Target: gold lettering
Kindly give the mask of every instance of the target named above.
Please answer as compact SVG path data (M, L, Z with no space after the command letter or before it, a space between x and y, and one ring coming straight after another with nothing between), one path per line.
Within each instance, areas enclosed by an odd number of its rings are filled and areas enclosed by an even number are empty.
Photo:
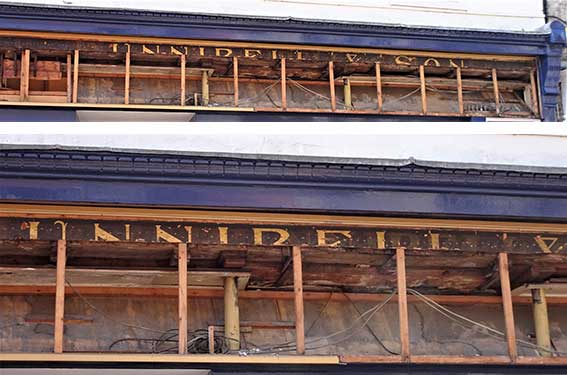
M347 60L350 63L356 62L354 61L358 60L358 55L356 54L352 54L348 53L346 54Z
M424 62L424 66L428 66L433 65L437 67L440 67L441 65L439 61L433 58L429 58Z
M396 57L395 62L397 65L410 66L411 66L413 61L415 61L415 58L402 55Z
M199 54L201 57L205 56L205 51L204 47L199 47Z
M233 55L233 51L231 49L227 48L216 48L215 53L216 56L219 57L230 57Z
M385 236L386 232L382 231L383 232L376 232L377 238L377 248L380 249L385 249L386 247Z
M61 227L61 235L60 239L62 240L66 240L66 235L67 223L64 222L60 220L54 222L55 225L60 225Z
M545 253L553 253L552 249L559 239L560 238L554 237L542 237L539 235L533 238L541 250Z
M118 43L113 43L112 45L112 49L113 53L117 53L118 51Z
M161 225L156 225L156 241L159 242L162 240L169 243L179 243L182 241L181 240L167 232L162 229L161 230Z
M105 230L101 228L99 223L95 223L94 226L95 231L94 236L94 241L100 241L98 240L109 241L119 241L121 240Z
M438 250L440 249L440 234L438 233L430 233L431 241L431 249Z
M253 228L254 236L254 241L255 245L263 245L263 233L276 233L279 235L279 239L272 243L271 245L274 246L284 245L290 236L289 232L287 230L276 228Z
M31 221L26 223L29 228L29 239L32 240L37 240L38 238L38 228L40 223L36 221Z
M332 243L327 243L327 234L335 234L342 235L349 239L352 239L352 235L350 231L334 230L317 230L318 245L321 246L328 246L333 247L338 246L341 244L341 240L338 240Z
M187 233L187 243L192 243L192 227L190 226L186 226L184 227Z
M219 240L220 244L228 244L228 227L218 227L219 233Z
M302 51L297 51L297 55L296 59L299 60L303 60L303 55Z
M462 67L460 68L464 68L465 66L464 60L460 60L460 66L456 63L455 63L453 59L449 59L449 63L450 67L457 68Z
M125 224L125 239L126 241L130 241L131 239L131 235L130 224Z
M270 51L272 52L272 59L274 59L275 60L280 58L278 56L278 52L279 51L275 50Z
M183 52L172 46L170 48L170 53L174 55L178 55L179 56L184 54Z
M147 54L154 55L156 52L153 51L145 45L142 45L142 52L143 54Z
M256 49L245 49L244 52L245 57L249 58L253 58L262 56L262 52L260 50Z

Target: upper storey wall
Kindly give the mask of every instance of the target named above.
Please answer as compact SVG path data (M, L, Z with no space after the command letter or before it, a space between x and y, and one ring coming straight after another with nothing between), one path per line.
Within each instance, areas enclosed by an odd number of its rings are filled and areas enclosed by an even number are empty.
M203 2L180 0L165 0L158 2L151 0L71 0L30 0L10 1L0 0L2 2L50 5L70 7L93 7L123 9L142 9L146 10L253 16L287 17L336 21L424 26L513 31L535 31L546 23L542 0L473 0L340 0L220 0Z

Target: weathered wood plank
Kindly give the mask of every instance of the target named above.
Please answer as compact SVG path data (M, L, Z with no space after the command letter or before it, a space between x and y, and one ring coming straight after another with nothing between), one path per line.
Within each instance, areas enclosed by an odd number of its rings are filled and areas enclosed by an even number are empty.
M187 244L183 243L178 245L178 353L181 355L187 354L187 349L188 317L187 301L188 271L188 257Z
M305 323L303 293L302 259L301 247L295 245L292 250L294 282L295 304L295 319L296 341L296 352L301 355L305 354Z
M502 297L502 301L504 312L506 335L509 357L512 362L516 362L518 358L518 354L517 347L515 327L512 296L510 284L509 267L508 253L499 253L499 269Z
M402 361L407 362L410 360L410 351L409 330L408 307L407 296L406 277L405 254L405 249L399 247L396 251L397 288L398 294L399 323L401 347L401 355Z
M55 284L56 288L55 303L54 335L54 353L63 353L64 316L65 302L66 266L66 242L60 239L57 243L57 256L56 275Z

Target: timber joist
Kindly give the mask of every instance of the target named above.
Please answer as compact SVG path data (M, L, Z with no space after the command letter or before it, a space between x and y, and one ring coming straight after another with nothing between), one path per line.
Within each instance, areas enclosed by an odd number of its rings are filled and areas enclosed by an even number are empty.
M490 116L536 118L540 116L535 58L516 56L503 56L346 48L317 46L254 44L214 41L121 38L117 37L52 34L48 37L17 31L15 36L0 36L0 53L2 69L1 104L56 106L71 104L76 107L97 105L106 108L131 108L194 110L211 109L317 113L333 113L471 117Z

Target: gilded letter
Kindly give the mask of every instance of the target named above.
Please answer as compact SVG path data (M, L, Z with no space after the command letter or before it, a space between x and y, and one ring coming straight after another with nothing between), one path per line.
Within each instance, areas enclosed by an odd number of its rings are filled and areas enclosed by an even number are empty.
M215 53L216 56L219 57L230 57L233 55L233 51L231 49L225 48L216 48Z
M205 56L205 51L204 47L199 47L199 54L201 57Z
M458 67L464 68L465 66L464 60L460 60L460 66L451 59L449 61L450 66L454 68L460 68Z
M170 50L171 54L180 56L181 55L185 54L181 51L172 46L171 45Z
M296 59L299 60L303 60L303 55L302 51L297 51L297 55Z
M542 237L539 235L533 238L541 250L545 253L553 253L552 249L559 239L560 238L554 237Z
M274 59L275 60L280 58L278 56L278 52L279 51L275 50L270 51L272 52L272 59Z
M130 241L131 239L131 235L130 224L125 224L125 239L126 241Z
M113 43L112 46L112 51L115 53L119 52L118 51L118 43Z
M192 227L190 226L186 226L184 227L187 233L187 243L192 243Z
M327 243L327 234L339 234L344 236L349 239L352 239L352 235L350 231L332 230L317 230L318 245L321 246L329 246L333 247L338 246L341 244L341 240L338 240L332 243Z
M348 53L346 54L347 60L350 63L352 63L358 60L358 55L356 54L352 54Z
M380 232L376 232L377 238L377 248L382 250L386 248L385 236L386 232L382 231Z
M412 62L416 59L415 58L402 55L396 57L395 62L398 65L411 66Z
M157 52L152 51L150 48L146 47L146 45L142 45L142 53L144 54L148 54L153 55Z
M430 233L431 241L431 249L438 250L440 249L440 234L438 233Z
M62 240L66 240L66 235L67 223L64 222L60 220L54 222L55 225L60 225L61 227L61 235L60 239Z
M169 243L179 243L182 241L169 233L161 229L161 225L156 225L156 241L160 243L162 239L163 240Z
M287 240L288 240L290 236L289 232L283 229L275 228L253 228L254 236L254 245L263 245L263 233L269 233L271 232L279 234L279 239L272 243L273 246L284 245Z
M99 223L95 223L94 226L95 231L94 236L94 241L100 241L98 240L109 241L119 241L121 240L110 233L101 228Z
M262 55L262 53L260 50L256 49L245 49L244 52L245 57L252 58L258 57Z
M36 221L31 221L26 223L29 225L29 239L32 240L37 240L38 238L38 228L40 223Z
M228 227L218 227L219 233L219 240L220 244L228 244Z
M429 58L424 62L424 66L428 66L433 65L437 67L440 67L441 65L439 61L433 58Z

